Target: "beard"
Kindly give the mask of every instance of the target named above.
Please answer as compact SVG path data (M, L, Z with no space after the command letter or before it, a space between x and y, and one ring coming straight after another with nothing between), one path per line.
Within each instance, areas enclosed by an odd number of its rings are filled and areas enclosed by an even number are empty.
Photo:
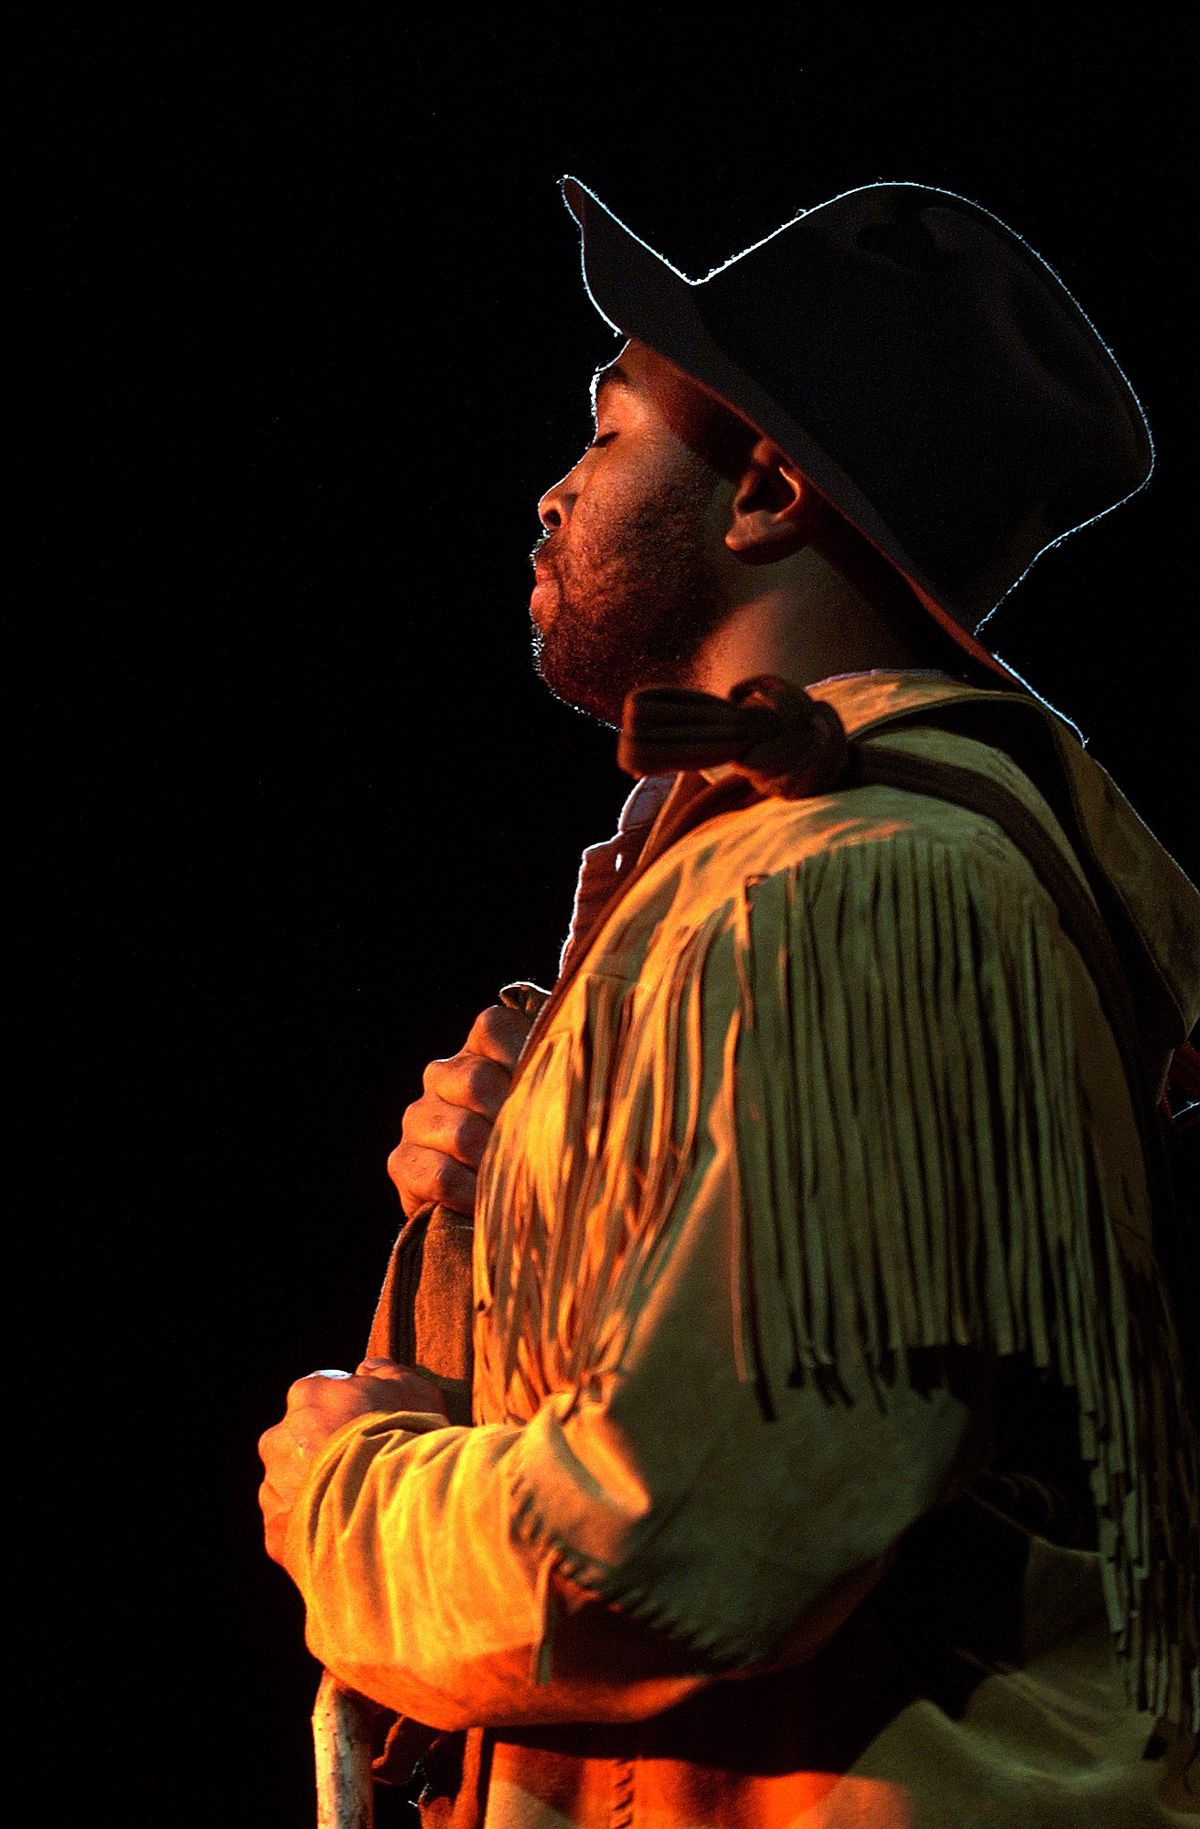
M541 574L550 579L556 606L547 628L534 633L534 668L553 694L563 702L617 728L628 692L649 685L687 685L699 650L724 619L729 608L705 549L704 516L711 498L712 475L700 465L694 474L670 480L650 499L614 518L576 551L554 545L558 536L550 534L536 551Z

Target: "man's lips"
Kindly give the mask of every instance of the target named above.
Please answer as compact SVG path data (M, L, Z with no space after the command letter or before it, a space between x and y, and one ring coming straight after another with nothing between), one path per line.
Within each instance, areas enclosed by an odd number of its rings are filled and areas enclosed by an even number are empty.
M535 577L535 581L530 600L531 615L539 627L543 627L547 612L558 597L558 583L553 564L542 548L531 555Z
M553 606L558 597L552 581L548 576L542 575L537 578L530 599L530 612L533 620L540 629L544 629L550 618Z

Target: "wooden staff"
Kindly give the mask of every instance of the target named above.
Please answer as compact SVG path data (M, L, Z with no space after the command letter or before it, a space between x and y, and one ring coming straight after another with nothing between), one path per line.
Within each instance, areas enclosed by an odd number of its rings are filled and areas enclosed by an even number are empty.
M374 1829L372 1753L368 1712L359 1694L338 1684L329 1671L323 1672L312 1715L312 1726L316 1772L317 1829Z

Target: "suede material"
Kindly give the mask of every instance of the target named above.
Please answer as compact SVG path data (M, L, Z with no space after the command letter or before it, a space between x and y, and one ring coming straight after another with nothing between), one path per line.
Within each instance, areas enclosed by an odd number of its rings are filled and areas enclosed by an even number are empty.
M948 1080L937 1051L974 1018L962 997L976 976L1037 1061L1042 1094L1021 1107L1028 1162L1028 1233L1007 1247L1011 1295L988 1285L991 1350L1009 1304L1007 1347L1062 1375L1061 1339L1021 1305L1046 1206L1117 1214L1132 1238L1149 1233L1136 1136L1098 1001L1025 866L986 821L882 788L727 815L671 844L572 947L571 971L539 1021L488 1154L477 1226L474 1427L382 1415L356 1423L331 1442L295 1523L312 1649L344 1681L440 1730L466 1729L468 1785L430 1783L430 1820L542 1829L562 1823L731 1829L734 1824L1131 1826L1175 1821L1179 1757L1142 1759L1155 1721L1126 1702L1113 1650L1113 1595L1101 1583L1114 1551L1067 1550L1006 1522L980 1534L970 1489L1007 1421L969 1295L943 1252L911 1285L889 1284L874 1355L896 1315L905 1352L883 1382L848 1346L869 1331L870 1279L848 1309L841 1298L879 1247L879 1188L904 1189L906 1252L943 1222L926 1173L938 1151L960 1191L979 1154L956 1127L957 1080L976 1070L970 1045ZM1078 795L1104 809L1098 844L1122 849L1114 872L1170 988L1195 1016L1196 894L1087 764ZM903 1034L906 1096L938 1147L854 1150L871 1068ZM819 687L853 728L947 695L945 682L873 675ZM776 1001L763 993L784 938L804 955L801 1052L789 1067L765 1042ZM794 1262L775 1158L757 1155L764 1136L795 1151L810 1258ZM912 731L905 740L1011 777L1009 763L959 737ZM824 1321L813 1307L818 1242L832 1265L865 1222ZM879 908L926 905L936 925L926 934L878 929ZM818 1014L815 987L841 982L851 961L849 1001ZM1075 1182L1071 1150L1092 1137L1093 1182ZM797 1082L815 1102L800 1136L787 1099ZM1055 815L1027 781L1019 791L1061 843ZM821 1218L825 1198L855 1223L838 1239ZM922 1304L941 1279L949 1332ZM968 1599L994 1588L994 1617L974 1618ZM831 1380L819 1376L819 1340L829 1343ZM856 1159L857 1183L828 1191Z

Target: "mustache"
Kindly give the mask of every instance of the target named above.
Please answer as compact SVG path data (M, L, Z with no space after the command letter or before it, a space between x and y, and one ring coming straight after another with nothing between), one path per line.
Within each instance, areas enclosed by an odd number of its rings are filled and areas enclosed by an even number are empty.
M536 570L539 563L553 565L555 558L555 552L551 550L554 537L552 533L547 530L539 539L529 553L530 562Z

